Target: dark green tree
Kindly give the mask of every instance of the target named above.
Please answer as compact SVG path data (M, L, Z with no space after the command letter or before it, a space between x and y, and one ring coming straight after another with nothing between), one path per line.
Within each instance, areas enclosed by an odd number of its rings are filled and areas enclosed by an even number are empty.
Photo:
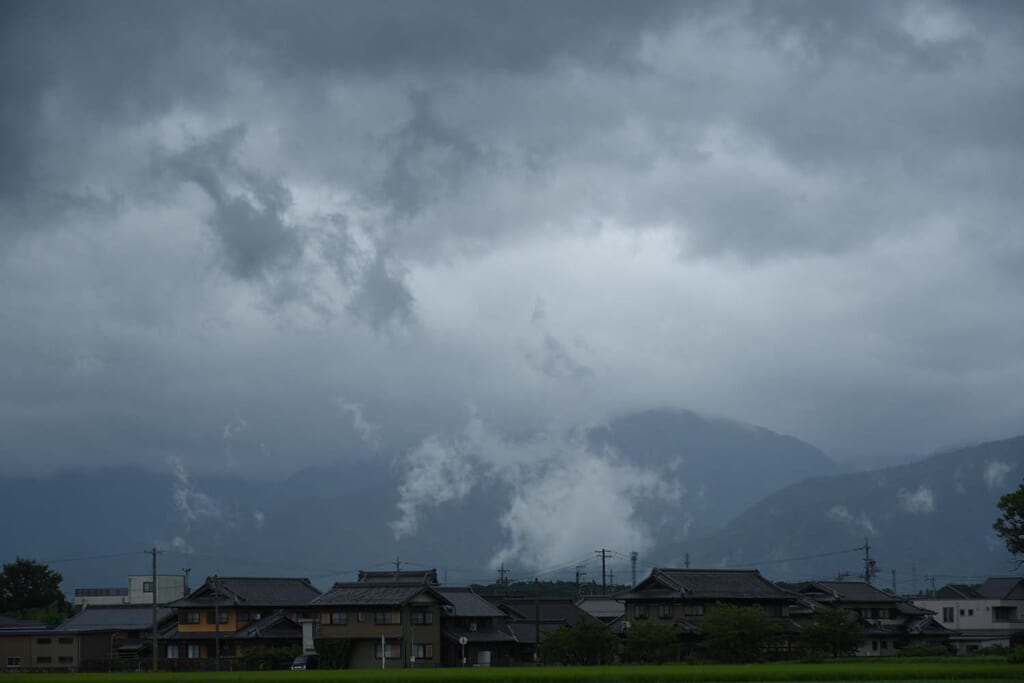
M854 653L861 640L859 622L855 615L841 608L826 608L815 610L813 621L801 629L800 644L804 653L817 652L837 657Z
M631 623L630 628L626 631L625 642L625 658L632 663L659 663L677 660L679 656L680 638L681 633L678 627L647 620L639 620Z
M548 633L543 637L540 647L540 654L542 661L548 664L558 663L572 665L594 665L610 663L614 661L618 645L618 639L607 626L598 620L580 617L571 627L565 626Z
M767 648L777 640L781 633L781 628L770 620L762 606L740 606L723 603L717 603L700 625L701 640L700 645L707 656L713 660L723 662L752 662L761 660Z
M1024 481L1017 490L1003 495L997 504L1001 514L993 525L994 530L1003 540L1009 552L1015 555L1024 555Z
M0 574L0 613L14 614L23 616L33 611L50 611L55 610L65 614L68 610L68 604L65 596L59 587L63 579L61 574L50 569L44 564L20 557L11 563L5 563Z

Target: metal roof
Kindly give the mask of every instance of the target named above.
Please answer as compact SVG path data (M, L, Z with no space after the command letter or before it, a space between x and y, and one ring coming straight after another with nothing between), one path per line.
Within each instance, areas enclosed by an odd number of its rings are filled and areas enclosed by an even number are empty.
M52 630L61 632L126 631L137 630L146 630L152 628L153 610L151 605L136 605L124 606L91 606L66 620ZM160 608L157 612L158 623L170 618L174 614L173 610L166 608Z

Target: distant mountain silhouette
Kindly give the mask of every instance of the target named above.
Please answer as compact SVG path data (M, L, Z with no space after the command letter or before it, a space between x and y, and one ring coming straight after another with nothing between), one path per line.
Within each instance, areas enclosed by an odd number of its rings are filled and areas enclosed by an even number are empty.
M936 576L939 585L948 580L968 580L973 575L1005 574L1015 566L991 527L997 515L996 503L1001 494L1016 488L1024 476L1024 436L933 455L912 464L836 476L811 478L783 488L752 506L714 534L687 545L694 563L709 566L749 564L760 567L767 574L781 578L823 578L844 571L863 574L863 552L855 552L795 561L782 561L859 547L866 537L879 567L878 584L889 588L895 568L898 590L925 588L925 576Z

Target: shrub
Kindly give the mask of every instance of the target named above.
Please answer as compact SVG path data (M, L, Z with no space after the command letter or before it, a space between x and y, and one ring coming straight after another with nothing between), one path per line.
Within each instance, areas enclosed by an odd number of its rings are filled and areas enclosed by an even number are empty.
M678 627L645 620L640 620L631 623L630 628L626 631L625 640L625 658L631 663L661 663L678 659L680 631Z
M1020 646L1011 647L1006 660L1010 663L1019 664L1024 664L1024 647Z
M732 604L717 603L701 625L701 638L700 645L709 658L714 661L743 663L759 661L764 657L766 649L779 638L782 629L770 620L763 608L757 605L740 607Z
M288 669L299 652L298 648L292 647L272 647L270 648L251 648L244 651L240 658L241 667L246 670L265 670Z
M346 669L349 665L349 661L353 646L352 639L319 638L314 641L315 649L319 656L319 667L323 669Z
M941 644L915 643L902 648L897 654L901 657L938 657L945 656L949 654L947 647Z

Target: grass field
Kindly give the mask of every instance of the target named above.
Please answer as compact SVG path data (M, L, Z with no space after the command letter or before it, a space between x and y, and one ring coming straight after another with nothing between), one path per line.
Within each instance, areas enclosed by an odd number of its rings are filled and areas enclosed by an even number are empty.
M904 660L830 662L821 664L785 663L746 665L690 665L455 669L324 671L297 672L285 671L263 672L179 673L27 674L0 675L0 683L88 683L106 681L118 683L348 683L381 681L389 683L451 681L507 683L580 682L609 683L641 681L803 681L912 681L931 682L959 680L1024 681L1024 666L996 660L950 659L923 662Z

